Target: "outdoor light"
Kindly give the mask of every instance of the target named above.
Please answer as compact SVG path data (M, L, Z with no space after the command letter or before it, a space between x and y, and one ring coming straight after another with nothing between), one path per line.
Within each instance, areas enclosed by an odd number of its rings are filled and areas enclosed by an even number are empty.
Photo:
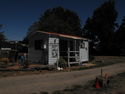
M43 47L45 50L47 47L45 43Z

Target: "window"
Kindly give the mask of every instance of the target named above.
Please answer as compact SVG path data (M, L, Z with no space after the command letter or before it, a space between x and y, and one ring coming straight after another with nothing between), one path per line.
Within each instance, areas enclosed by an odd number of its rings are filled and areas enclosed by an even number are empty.
M80 46L80 48L85 48L85 43L81 43Z
M35 50L39 50L43 49L43 40L35 40Z

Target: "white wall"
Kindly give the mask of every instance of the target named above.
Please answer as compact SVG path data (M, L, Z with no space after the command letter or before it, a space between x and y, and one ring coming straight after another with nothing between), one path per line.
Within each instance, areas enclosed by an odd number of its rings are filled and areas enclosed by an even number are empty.
M48 59L49 57L48 63L49 65L53 65L58 62L59 56L59 39L57 38L49 38L49 43L48 48L49 46L48 50L49 48L48 53Z
M79 52L80 54L80 62L85 62L89 60L89 45L88 41L84 41L80 44L82 45L82 43L84 47L82 49L81 46L79 51L81 52Z

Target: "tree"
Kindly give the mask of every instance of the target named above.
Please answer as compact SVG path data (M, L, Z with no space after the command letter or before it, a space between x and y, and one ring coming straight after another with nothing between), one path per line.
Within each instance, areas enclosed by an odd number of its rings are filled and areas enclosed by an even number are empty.
M0 42L3 41L7 40L6 39L6 36L5 38L4 32L0 32ZM0 23L0 28L1 30L2 26Z
M72 35L76 35L80 36L81 34L81 29L80 20L76 13L67 9L65 9L61 7L56 7L58 8L54 8L46 10L45 12L40 18L37 22L33 23L33 24L29 29L30 32L33 32L37 30L42 30L48 32L54 32L59 33Z
M115 8L115 4L114 0L111 0L104 2L104 4L103 4L98 8L95 10L92 17L87 19L85 26L84 25L82 32L83 30L83 36L84 36L90 39L91 40L91 44L93 44L91 48L93 48L97 50L102 54L104 55L105 54L110 54L112 49L112 44L114 32L115 27L116 23L115 22L117 17L117 13Z
M116 45L118 50L119 48L119 53L122 54L124 54L125 56L125 41L124 43L125 37L125 18L124 16L121 24L116 33Z

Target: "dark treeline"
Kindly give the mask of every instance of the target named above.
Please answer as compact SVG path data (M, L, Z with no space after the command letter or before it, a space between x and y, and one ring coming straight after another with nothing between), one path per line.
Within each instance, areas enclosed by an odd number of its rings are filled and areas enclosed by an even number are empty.
M53 32L71 35L79 36L84 37L89 39L90 43L90 54L95 55L125 55L125 41L124 43L125 37L125 17L123 17L122 24L121 22L119 26L116 22L117 16L118 18L118 13L115 8L115 0L110 0L103 3L103 4L96 9L94 11L92 16L87 19L84 26L81 25L79 16L74 12L68 9L65 9L61 7L58 7L46 10L40 17L40 18L29 27L29 32L34 32L38 30L40 30L48 32ZM0 32L0 40L5 40L4 34ZM24 42L27 43L27 38L24 38Z
M6 40L6 36L3 34L5 33L1 31L1 30L3 26L4 25L0 24L0 42L5 41Z
M125 55L125 41L124 43L125 37L125 18L123 18L123 20L120 26L118 28L118 23L117 25L116 21L118 14L115 8L115 4L114 0L110 0L101 5L99 8L95 9L94 13L93 13L92 17L89 17L86 22L82 30L83 34L83 36L89 39L90 39L90 53L96 55Z
M66 34L79 36L87 38L90 40L90 54L95 55L125 55L125 41L124 43L125 37L125 16L120 26L116 23L116 20L118 16L118 14L115 8L115 0L110 0L103 3L103 4L94 11L92 17L89 17L83 27L81 27L79 16L74 12L67 9L61 8L63 7L58 7L46 10L40 17L39 20L32 24L29 29L30 32L33 32L37 30L42 30L48 32L53 32Z

